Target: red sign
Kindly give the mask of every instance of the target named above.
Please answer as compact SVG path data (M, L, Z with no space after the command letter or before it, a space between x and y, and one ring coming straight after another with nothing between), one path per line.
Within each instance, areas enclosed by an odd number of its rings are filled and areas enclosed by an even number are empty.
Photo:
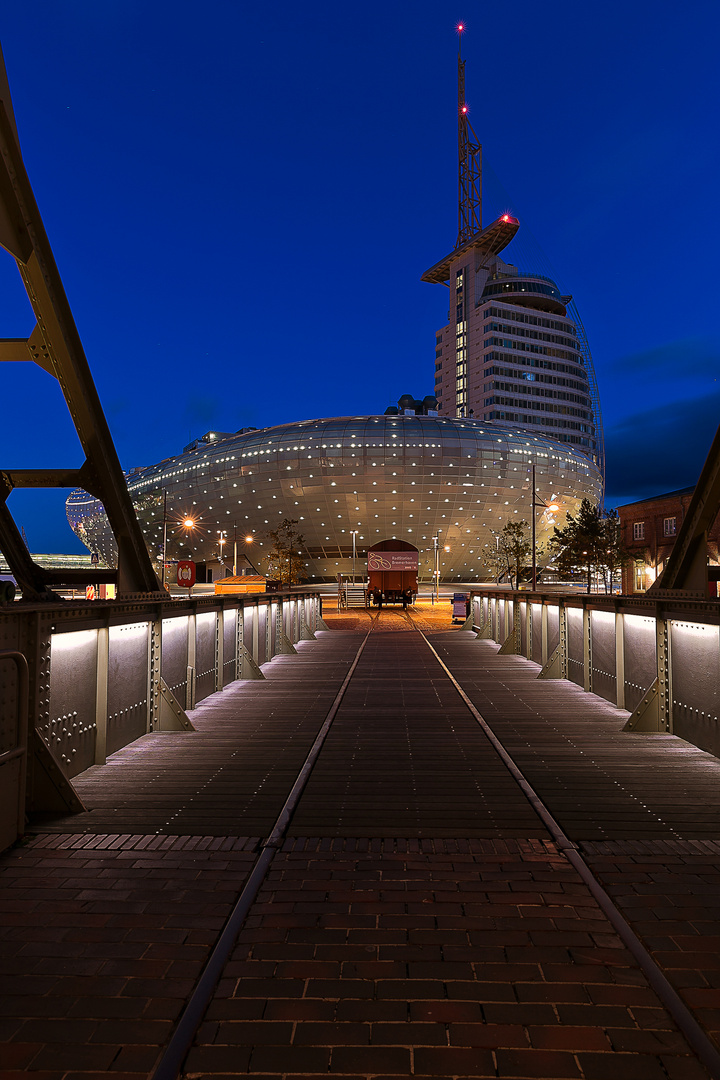
M368 571L418 571L419 553L411 551L368 551Z
M186 588L190 588L196 583L196 564L190 560L180 560L177 565L177 569L176 580L178 585Z

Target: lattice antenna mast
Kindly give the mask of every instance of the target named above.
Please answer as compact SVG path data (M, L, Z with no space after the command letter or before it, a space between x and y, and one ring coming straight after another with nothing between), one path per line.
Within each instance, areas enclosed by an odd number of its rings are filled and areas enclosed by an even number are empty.
M465 63L461 55L461 39L466 26L462 23L457 26L458 36L458 173L459 184L458 201L458 235L456 247L465 242L482 229L482 149L468 119L468 108L465 98Z

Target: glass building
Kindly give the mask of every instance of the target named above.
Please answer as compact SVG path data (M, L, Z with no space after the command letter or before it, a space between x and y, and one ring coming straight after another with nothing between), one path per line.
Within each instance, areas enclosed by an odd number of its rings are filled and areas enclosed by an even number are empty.
M469 417L540 431L587 454L603 468L602 422L592 358L579 318L572 308L572 297L562 295L554 281L539 274L523 273L515 266L487 253L490 245L495 251L512 237L495 236L500 225L517 228L517 221L506 216L424 274L423 281L445 284L450 294L448 324L436 332L435 389L441 415Z
M556 520L564 521L566 511L575 512L584 496L596 504L601 496L602 480L598 466L580 449L535 431L467 418L398 414L309 420L231 434L211 431L176 456L127 474L128 487L153 559L160 565L165 533L168 561L187 558L206 564L220 562L231 570L233 544L264 571L269 532L286 518L295 519L304 538L302 549L307 581L330 580L352 569L353 532L358 560L364 560L367 546L388 538L404 539L420 549L420 579L430 580L433 568L433 536L439 532L441 581L487 580L492 575L482 561L507 521L532 520L531 466L536 465L537 500L559 503L558 514L537 510L537 544L548 537ZM101 504L84 491L73 491L66 502L69 522L82 541L112 567L117 559L114 540Z

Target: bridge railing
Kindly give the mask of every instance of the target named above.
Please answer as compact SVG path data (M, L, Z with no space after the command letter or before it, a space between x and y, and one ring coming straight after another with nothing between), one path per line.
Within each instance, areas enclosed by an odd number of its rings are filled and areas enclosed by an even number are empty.
M187 714L201 700L238 679L263 678L261 666L279 654L295 652L295 643L314 637L316 629L323 627L319 593L287 593L197 597L179 601L161 598L70 604L7 605L0 607L0 647L22 653L29 666L28 706L29 710L28 753L17 756L27 768L27 807L30 812L69 811L83 808L71 784L72 778L148 732L193 729ZM18 769L18 783L25 785L25 769Z
M23 833L25 812L25 785L28 719L28 667L25 657L17 651L4 650L0 652L0 851L14 842Z
M655 597L641 597L517 592L493 589L479 589L472 591L472 611L467 626L472 625L478 635L501 643L501 652L522 655L542 666L538 678L564 678L630 712L625 731L670 732L720 757L720 604L716 601L695 600L666 594Z

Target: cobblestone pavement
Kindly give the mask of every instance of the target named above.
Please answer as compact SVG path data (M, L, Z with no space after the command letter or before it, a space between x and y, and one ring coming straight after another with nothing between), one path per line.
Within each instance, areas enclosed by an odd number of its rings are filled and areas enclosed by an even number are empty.
M549 837L423 642L400 613L388 613L387 632L370 639L291 827L236 941L185 1065L185 1077L299 1078L472 1077L696 1080L707 1075L580 878ZM235 685L202 703L193 716L197 732L146 737L78 780L89 813L48 823L0 859L0 1080L142 1080L149 1076L201 971L363 634L346 627L269 664L267 681ZM448 631L447 613L429 612L431 640L548 804L701 1023L716 1036L720 1027L719 873L720 761L676 739L621 734L625 715L568 683L536 684L537 667L518 657L497 657L497 646Z

